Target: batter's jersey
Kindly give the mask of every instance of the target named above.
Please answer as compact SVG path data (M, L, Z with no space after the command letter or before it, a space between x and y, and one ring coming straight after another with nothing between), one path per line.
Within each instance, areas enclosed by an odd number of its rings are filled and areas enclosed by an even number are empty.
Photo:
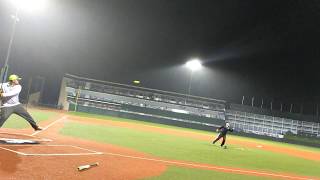
M18 105L20 104L19 99L19 93L20 93L22 88L21 85L10 85L10 83L2 83L4 84L0 84L0 88L1 87L3 91L2 96L2 102L4 107L8 107Z

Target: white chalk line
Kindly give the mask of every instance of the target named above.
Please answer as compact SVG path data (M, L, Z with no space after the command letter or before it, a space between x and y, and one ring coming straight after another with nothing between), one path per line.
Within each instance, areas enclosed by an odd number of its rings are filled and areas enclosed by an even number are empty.
M44 131L56 123L62 120L66 119L67 116L64 116L60 118L51 123L44 128L40 131L37 131L30 135L33 136L39 133Z
M52 140L50 139L28 139L14 138L0 138L0 140L4 141L13 140L24 140L35 141L40 142L38 141L43 142L52 142Z
M0 145L0 149L2 149L15 153L19 155L30 156L72 156L91 155L100 155L104 153L100 152L84 148L72 145L67 145L57 144L55 145ZM47 154L41 153L25 153L7 148L4 147L10 147L12 146L20 146L18 147L25 146L33 147L40 146L57 146L72 147L78 149L84 150L90 152L88 153L45 153ZM67 116L64 116L60 118L51 123L44 128L40 131L35 132L30 135L24 134L13 133L11 134L21 135L25 135L30 137L34 137L34 135L35 135L46 130L50 127L58 122L67 118ZM43 141L51 141L53 140L47 139L40 139Z
M70 146L89 151L90 153L75 153L49 154L31 154L23 153L19 151L12 150L7 148L1 147L0 148L20 155L29 156L68 156L89 155L98 155L103 154L122 157L136 159L151 161L160 162L164 163L181 165L197 167L204 168L227 171L243 173L261 175L285 178L304 180L313 180L312 178L300 177L285 175L270 173L261 172L245 170L234 169L221 167L210 166L198 164L187 163L171 161L165 160L148 158L133 156L126 155L113 153L103 152L105 153L95 151L80 147L71 145L43 145L46 146ZM68 116L64 116L53 122L47 126L41 131L38 131L30 135L32 136L37 134L47 129L56 123L66 118ZM11 145L14 146L29 146L27 145ZM31 145L34 146L40 146L38 145ZM5 145L8 146L10 145Z
M0 132L0 137L2 133L3 134L15 135L19 135L31 137L35 137L33 136L28 134L20 133L14 133L4 132Z
M160 162L164 163L180 165L191 166L201 168L205 168L218 170L222 170L226 171L243 173L248 174L253 174L260 175L277 177L282 178L287 178L301 180L313 180L315 179L304 177L300 177L285 175L271 173L261 172L246 170L235 169L222 167L210 166L198 164L188 163L180 162L165 160L149 158L134 156L120 154L104 152L103 154L108 155L123 157L128 158L144 160L151 161Z
M5 145L6 147L11 146L15 146L22 147L20 146L28 147L45 146L49 146L68 147L72 147L78 149L84 150L90 152L88 153L25 153L18 151L3 147L0 146L0 148L8 151L13 152L20 155L29 156L73 156L90 155L100 155L104 153L100 152L83 148L77 146L71 145L63 145L59 144L57 145Z
M102 152L98 152L98 151L91 150L77 146L71 145L68 146L72 147L84 150L94 153L103 154Z
M39 153L25 153L22 155L29 156L78 156L93 155L100 155L104 153L96 152L98 153L60 153L62 154L56 153L43 154Z
M38 141L45 142L49 142L53 141L51 139L43 138L39 138L32 135L21 133L14 133L4 132L0 132L0 135L1 137L1 134L14 135L22 136L26 136L33 139L27 139L29 140ZM2 138L0 137L0 141L1 140L17 139L23 139L21 138Z
M26 154L19 151L17 151L10 149L2 147L0 147L0 149L3 149L8 151L13 152L20 155L26 155Z

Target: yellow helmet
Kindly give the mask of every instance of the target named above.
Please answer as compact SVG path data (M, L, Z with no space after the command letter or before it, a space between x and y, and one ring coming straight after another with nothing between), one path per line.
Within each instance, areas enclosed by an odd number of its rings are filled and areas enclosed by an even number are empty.
M17 75L13 74L9 76L9 81L20 80L22 79Z

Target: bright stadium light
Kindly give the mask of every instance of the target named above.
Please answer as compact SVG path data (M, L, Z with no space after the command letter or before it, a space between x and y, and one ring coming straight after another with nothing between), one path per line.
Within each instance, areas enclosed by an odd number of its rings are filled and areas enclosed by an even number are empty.
M202 69L202 64L200 60L196 58L192 59L187 62L186 62L185 66L190 70L191 70L190 75L188 89L186 97L186 102L185 102L187 105L187 100L189 97L191 92L191 88L192 80L194 72L199 70Z
M7 74L8 70L8 63L10 56L12 48L14 38L17 24L19 21L19 12L22 11L32 12L44 10L46 8L48 0L6 0L14 6L15 11L14 15L11 15L11 17L13 21L12 29L10 37L9 44L7 51L7 53L4 65L1 70L1 83L3 83L6 79Z
M202 64L200 60L198 59L193 59L191 60L186 63L186 67L192 71L196 71L201 69L202 68Z
M10 2L14 5L14 7L18 9L19 10L26 11L30 12L41 11L45 9L47 5L47 1L49 0L7 0Z

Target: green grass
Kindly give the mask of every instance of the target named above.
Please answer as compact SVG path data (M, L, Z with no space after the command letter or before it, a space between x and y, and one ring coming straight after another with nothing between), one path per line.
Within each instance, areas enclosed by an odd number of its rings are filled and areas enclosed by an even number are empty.
M62 134L100 142L113 144L134 149L162 158L188 161L218 165L236 167L259 170L266 170L270 172L285 172L303 175L315 176L320 177L320 163L315 161L308 160L283 154L274 153L257 149L246 148L245 150L239 150L237 146L231 146L227 149L223 149L216 145L215 146L205 141L172 135L168 135L154 132L148 132L120 127L108 126L99 126L76 123L67 123L65 127L61 131Z
M130 122L140 124L148 125L152 126L168 128L172 129L185 130L196 132L205 132L209 134L210 132L200 130L190 129L185 128L181 127L167 125L155 123L138 120L133 119L119 118L120 117L107 116L95 114L91 114L80 112L69 112L69 114L78 116L83 117L96 118L96 119L112 121L123 122Z
M236 136L232 136L232 138L234 138L240 140L248 141L258 143L270 145L275 146L290 148L293 148L302 150L312 152L320 152L320 148L312 147L308 146L298 145L286 143L272 141L270 140L258 139L247 137Z
M182 160L190 162L211 164L216 165L236 167L259 170L265 170L271 172L283 172L311 176L320 177L320 162L312 161L286 155L269 152L258 149L253 149L245 147L243 151L238 148L242 146L228 146L228 149L222 149L216 145L212 145L208 142L201 140L164 134L153 132L147 132L128 128L109 126L98 126L79 123L68 123L61 131L62 134L100 142L113 144L134 149L159 157L170 160ZM166 172L159 176L150 178L151 180L166 179L174 180L182 179L186 180L197 179L205 180L208 179L263 179L259 177L240 175L207 170L186 168L182 167L169 166ZM127 122L165 128L191 132L203 135L209 135L213 137L215 133L204 131L177 127L127 119L82 113L69 113L77 116L97 118L103 120ZM280 143L266 140L260 140L252 138L228 135L228 139L232 138L247 141L251 141L257 143L267 144L306 150L314 152L319 152L319 148L313 148ZM6 122L3 127L10 128L17 128L17 129L29 127L28 123L18 116L12 115ZM29 111L37 122L44 121L55 116L56 113L36 110Z
M96 114L91 114L80 112L69 112L69 114L78 116L83 117L95 118L103 120L122 122L127 122L146 125L150 125L150 126L166 128L185 131L192 132L204 135L209 135L214 137L217 134L214 132L210 132L206 131L187 128L173 126L148 122L137 120L121 118L117 117L100 115ZM295 148L303 150L305 150L313 152L320 152L320 148L311 147L286 143L277 142L269 140L250 138L252 137L244 137L232 135L232 133L228 134L228 138L232 138L237 140L254 142L255 143L260 143L264 144L273 145L284 147Z
M196 180L194 179L203 180L211 180L215 179L228 180L237 180L241 179L250 180L267 180L272 178L270 178L253 176L249 176L237 174L229 174L221 172L200 169L184 168L180 167L170 166L164 173L159 176L147 178L143 179L146 180L169 180L167 179L174 180Z
M314 144L320 145L320 138L311 137L301 136L296 135L292 134L288 135L285 135L285 139L292 140L299 142L306 142Z
M3 126L5 128L21 129L25 128L30 127L29 123L27 121L20 117L14 114L10 116L9 119L8 118ZM54 116L57 113L52 112L35 110L28 110L28 111L37 123L44 121Z

